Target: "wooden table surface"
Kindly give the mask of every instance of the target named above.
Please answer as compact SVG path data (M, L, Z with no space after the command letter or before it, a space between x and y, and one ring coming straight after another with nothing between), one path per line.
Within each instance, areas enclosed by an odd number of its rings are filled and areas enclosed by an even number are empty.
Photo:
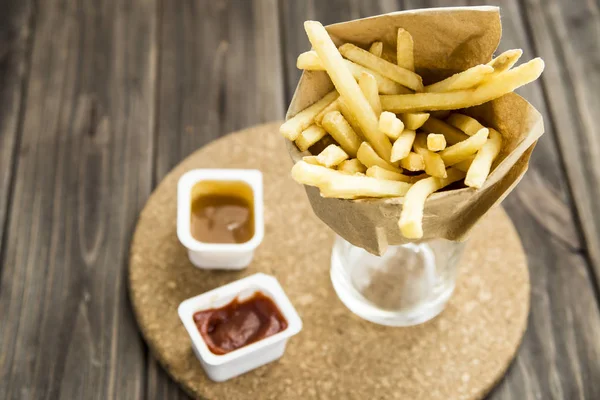
M0 399L172 399L187 398L156 363L138 333L127 294L126 270L129 244L138 213L157 182L184 157L213 139L242 128L282 118L299 76L295 56L309 47L301 23L314 18L326 24L403 9L440 6L482 4L478 1L356 0L314 1L272 0L0 0ZM501 6L504 33L500 49L523 48L525 60L541 55L547 64L541 80L519 91L544 114L546 133L536 148L527 176L504 204L519 231L528 256L532 280L531 309L527 334L506 377L489 397L493 399L600 399L600 314L599 307L600 245L600 127L593 118L600 110L600 13L598 0L501 0L486 2Z

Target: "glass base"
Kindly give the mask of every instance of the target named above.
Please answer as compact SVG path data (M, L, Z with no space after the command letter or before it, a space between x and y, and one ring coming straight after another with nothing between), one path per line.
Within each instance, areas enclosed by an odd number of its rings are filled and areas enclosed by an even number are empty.
M340 237L336 237L331 258L331 278L333 286L340 300L354 313L364 319L378 324L390 326L413 326L427 321L438 315L445 307L454 290L456 275L456 265L465 244L443 240L437 240L394 246L390 246L385 254L380 257L370 254L363 249L352 245Z

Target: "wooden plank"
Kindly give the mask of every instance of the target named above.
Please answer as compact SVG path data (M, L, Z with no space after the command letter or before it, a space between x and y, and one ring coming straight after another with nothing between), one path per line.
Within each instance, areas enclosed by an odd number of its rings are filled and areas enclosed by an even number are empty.
M225 2L191 0L187 1L164 1L162 13L162 23L159 108L158 127L157 178L159 179L184 157L208 142L228 133L256 124L283 118L284 108L282 84L282 73L277 4L275 0L235 2L227 6Z
M252 125L284 118L283 82L278 15L278 5L276 0L258 0L230 3L192 0L188 1L164 1L161 10L160 66L158 114L158 129L156 157L156 181L160 180L180 160L208 142L228 133ZM155 399L187 398L149 354L147 392L148 398Z
M532 286L531 311L528 329L517 357L504 379L489 398L497 399L579 398L584 399L600 398L600 388L593 383L593 377L600 376L600 366L597 361L600 355L600 316L586 259L583 254L566 176L561 168L555 133L557 129L545 103L541 84L537 82L518 91L537 107L544 116L547 133L536 147L528 173L519 186L504 204L516 225L528 255ZM283 1L285 36L284 47L287 68L295 68L295 57L310 46L297 36L303 37L302 22L310 17L328 23L346 19L355 3L350 1L330 7L309 6ZM525 61L536 55L529 44L530 39L517 0L503 1L491 1L502 8L504 33L501 50L518 47L523 48ZM395 3L400 8L472 5L470 1L407 1ZM292 69L287 78L287 100L289 101L299 75ZM392 5L387 2L369 2L373 8L367 11L375 14ZM360 16L371 15L361 11Z
M30 39L33 26L33 10L32 1L7 0L0 2L0 51L0 106L0 264L2 259L3 249L3 235L6 228L5 222L10 195L15 153L18 135L25 86L29 69Z
M556 128L556 139L560 146L562 161L568 175L575 204L585 240L585 246L594 267L596 279L600 277L600 201L600 126L597 122L597 112L600 108L600 44L598 40L600 36L600 7L598 2L582 0L566 1L552 0L546 1L528 0L523 2L523 8L526 13L526 20L530 23L534 48L546 62L546 70L543 76L543 86L553 122Z
M14 192L0 294L0 398L129 399L143 398L145 387L145 349L139 337L127 298L125 276L129 241L136 217L151 188L152 138L155 93L157 8L154 0L46 0L37 3L31 69Z

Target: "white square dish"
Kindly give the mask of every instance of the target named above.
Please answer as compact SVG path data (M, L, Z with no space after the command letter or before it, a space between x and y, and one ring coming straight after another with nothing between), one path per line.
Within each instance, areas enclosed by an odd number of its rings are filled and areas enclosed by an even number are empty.
M196 267L206 269L223 269L238 270L247 267L252 260L255 250L262 241L264 236L263 184L262 173L257 170L235 169L198 169L187 172L178 181L177 228L177 234L180 241L188 250L189 259ZM242 243L207 243L196 240L191 234L191 219L192 197L194 187L199 183L205 181L230 182L243 182L252 189L253 201L254 235L249 241Z
M288 339L302 330L302 322L298 314L275 277L261 273L257 273L186 300L181 303L178 309L179 315L191 339L193 349L203 368L210 379L217 382L221 382L237 376L280 358L284 353ZM271 298L287 321L288 327L282 331L230 352L222 355L218 355L211 352L194 321L194 314L200 311L222 307L233 301L236 297L241 301L250 297L257 292L261 292Z

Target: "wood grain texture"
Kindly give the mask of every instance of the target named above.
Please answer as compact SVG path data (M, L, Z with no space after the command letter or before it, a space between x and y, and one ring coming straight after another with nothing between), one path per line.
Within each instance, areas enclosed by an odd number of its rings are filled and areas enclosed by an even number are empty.
M157 108L157 143L155 163L155 181L160 181L165 174L183 158L207 143L225 134L256 124L284 118L283 77L278 16L278 3L274 0L232 1L220 0L186 0L182 1L163 1L161 6L160 67L159 90ZM149 399L175 399L188 397L171 380L150 355L147 370L147 393Z
M600 126L597 122L597 114L600 109L600 19L600 3L588 0L556 1L523 0L522 12L531 32L533 49L546 60L546 70L542 78L544 93L548 102L552 120L556 130L556 139L560 146L563 164L567 174L585 241L585 246L594 267L596 279L600 278L600 204L600 162Z
M489 397L495 399L595 399L600 397L600 388L592 382L600 375L600 366L597 362L600 352L600 320L598 306L577 224L567 178L562 168L557 135L558 128L554 123L554 117L545 101L541 83L537 82L518 91L544 114L547 135L542 138L533 154L529 172L515 191L504 203L518 229L529 258L529 265L532 278L532 309L527 333L517 357L506 377ZM369 2L369 10L362 1L357 15L357 2L347 1L330 8L323 2L301 2L283 1L285 36L284 46L287 74L286 97L289 102L300 74L295 68L295 56L309 47L302 28L302 21L310 18L329 23L350 18L362 17L390 11L393 2ZM503 21L503 36L500 50L524 48L523 60L528 60L538 55L532 47L526 20L522 17L520 4L515 0L490 2L501 7ZM489 1L406 1L397 1L395 9L490 4Z
M27 76L29 71L30 39L33 28L33 1L9 0L1 0L0 5L0 66L0 272L2 267L3 249L3 238L6 227L6 217L9 206L15 158L14 154L17 146L19 125L21 120Z
M164 1L162 6L160 85L158 112L157 167L156 174L159 179L184 157L208 142L225 134L255 124L283 118L284 107L282 85L282 72L277 3L273 0L238 1L186 0L182 1Z
M152 135L154 108L156 60L156 2L149 0L119 0L99 2L92 0L44 0L36 6L36 24L27 96L10 217L0 296L0 399L136 399L144 396L145 350L137 331L127 298L124 280L129 241L135 218L151 189Z

